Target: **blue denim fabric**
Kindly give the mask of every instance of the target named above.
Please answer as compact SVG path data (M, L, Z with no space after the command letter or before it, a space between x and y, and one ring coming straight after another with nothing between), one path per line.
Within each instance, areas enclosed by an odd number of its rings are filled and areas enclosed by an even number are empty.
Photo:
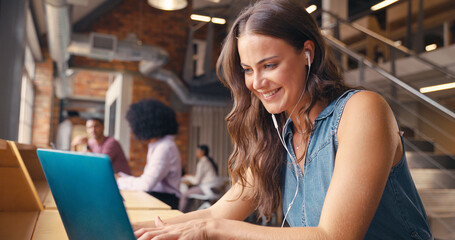
M297 173L299 180L299 187L298 194L290 210L286 220L291 227L306 226L318 226L321 213L326 194L330 184L334 168L334 162L338 147L337 136L337 129L346 101L359 90L349 90L326 107L315 120L314 129L311 133L308 144L308 148L304 164L305 174L303 175L300 167L297 163ZM401 161L391 169L381 201L364 239L432 239L426 214L424 208L414 184L406 160L404 153ZM282 169L282 189L283 211L285 213L296 192L297 181L292 159L287 155L287 162ZM285 131L284 136L285 142L295 159L292 142L293 134L292 129L294 124L290 123Z

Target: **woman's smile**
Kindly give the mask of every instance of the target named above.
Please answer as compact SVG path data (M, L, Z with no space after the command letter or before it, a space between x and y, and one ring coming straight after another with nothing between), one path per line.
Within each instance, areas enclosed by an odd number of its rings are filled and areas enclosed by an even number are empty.
M264 100L268 100L274 97L279 90L281 90L281 88L279 88L269 91L258 91L262 96Z

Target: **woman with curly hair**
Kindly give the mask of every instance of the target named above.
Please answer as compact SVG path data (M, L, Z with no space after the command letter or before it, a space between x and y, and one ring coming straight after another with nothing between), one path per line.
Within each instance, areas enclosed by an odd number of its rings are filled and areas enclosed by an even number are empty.
M157 100L149 99L132 104L127 112L126 117L129 123L133 133L137 139L148 141L147 161L142 175L138 177L122 174L117 180L118 185L121 190L131 190L144 191L161 200L169 205L174 209L178 209L178 201L180 194L179 188L181 177L181 160L179 151L174 141L174 136L178 131L178 126L175 113L172 109Z
M402 137L392 111L385 100L376 93L351 89L343 84L342 76L313 18L298 4L289 0L262 0L244 10L233 24L226 38L217 65L220 78L231 90L234 100L233 110L226 118L230 135L234 143L234 150L229 159L229 171L233 186L218 202L209 208L162 221L158 218L153 222L135 224L137 239L350 239L432 239L426 214L407 166ZM284 219L291 227L282 228L253 225L242 221L256 210L268 217L278 209L282 205Z

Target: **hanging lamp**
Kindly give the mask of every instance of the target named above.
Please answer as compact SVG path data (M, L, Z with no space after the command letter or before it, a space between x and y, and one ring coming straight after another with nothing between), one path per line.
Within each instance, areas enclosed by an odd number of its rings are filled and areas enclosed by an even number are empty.
M147 0L149 5L158 9L163 10L170 11L175 10L179 10L184 8L188 5L187 0Z

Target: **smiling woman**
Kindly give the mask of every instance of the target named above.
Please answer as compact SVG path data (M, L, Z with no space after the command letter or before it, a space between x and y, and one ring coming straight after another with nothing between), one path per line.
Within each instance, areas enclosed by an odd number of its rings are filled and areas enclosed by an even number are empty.
M328 49L314 20L299 4L290 0L262 0L244 10L235 21L224 43L217 65L219 76L235 97L233 109L226 119L229 131L234 144L234 150L229 160L229 171L233 186L217 203L207 209L186 214L163 222L159 220L134 224L138 239L151 239L158 235L160 239L376 239L432 239L425 211L409 172L398 126L391 109L383 98L376 93L352 89L344 85L340 72ZM284 220L289 224L290 228L278 228L252 225L241 221L257 209L268 218L276 210L283 205Z

